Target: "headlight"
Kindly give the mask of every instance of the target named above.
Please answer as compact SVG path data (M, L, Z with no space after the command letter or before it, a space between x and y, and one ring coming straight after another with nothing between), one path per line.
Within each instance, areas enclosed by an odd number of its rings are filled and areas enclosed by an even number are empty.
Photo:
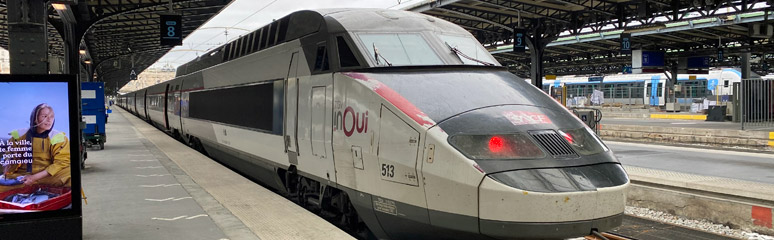
M608 151L608 149L596 135L589 129L584 127L579 129L569 130L560 130L559 133L569 142L573 149L582 155L591 155L599 153Z
M514 134L490 135L457 135L450 137L449 143L469 158L478 160L485 159L528 159L541 158L545 156L544 152L533 142L529 136L525 134L516 133Z

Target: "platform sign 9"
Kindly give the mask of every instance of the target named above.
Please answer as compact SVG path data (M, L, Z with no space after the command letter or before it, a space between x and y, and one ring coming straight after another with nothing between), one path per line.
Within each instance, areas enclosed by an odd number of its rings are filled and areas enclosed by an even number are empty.
M631 34L627 33L623 33L620 35L621 45L621 53L624 54L631 54L632 51L631 46Z
M183 41L182 32L182 19L181 15L160 15L160 39L161 45L173 46L182 45L182 39Z
M517 52L522 53L520 52L525 52L526 44L526 33L524 29L514 29L514 39L513 52Z

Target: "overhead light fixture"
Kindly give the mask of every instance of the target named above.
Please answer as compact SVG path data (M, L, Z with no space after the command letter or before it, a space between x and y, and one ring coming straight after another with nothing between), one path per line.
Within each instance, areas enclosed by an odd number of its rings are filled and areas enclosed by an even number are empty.
M71 8L68 7L69 4L72 4L72 2L67 2L60 1L56 2L51 2L52 7L56 10L58 14L62 19L66 23L76 23L77 20Z
M83 61L85 62L83 63L87 64L91 64L92 63L91 60L88 59Z
M67 5L60 3L52 3L52 5L54 9L59 11L63 11L67 10Z
M79 52L80 55L86 55L86 50L84 49L80 49Z
M663 23L655 23L653 24L637 26L625 29L622 33L633 33L650 31L654 31L666 28L666 25Z

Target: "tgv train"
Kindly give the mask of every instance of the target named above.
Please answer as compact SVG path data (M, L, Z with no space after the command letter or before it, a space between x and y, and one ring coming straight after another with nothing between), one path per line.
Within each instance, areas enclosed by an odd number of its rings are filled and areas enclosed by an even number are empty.
M537 88L508 72L464 29L441 19L405 11L370 9L339 9L335 10L295 12L178 68L177 77L172 80L120 96L119 105L217 160L277 190L302 205L360 231L361 236L388 239L440 238L466 239L561 238L587 235L594 231L605 231L621 224L629 179L617 159L598 137L569 112Z
M563 87L567 89L567 96L590 96L594 89L603 91L606 103L644 104L654 106L665 106L665 95L667 88L667 76L663 73L653 73L651 74L628 74L610 75L602 77L574 76L561 76L554 80L543 80L543 90L552 93ZM722 69L712 70L707 74L679 74L675 85L680 87L676 95L680 100L692 98L699 99L712 95L733 95L733 84L741 82L741 73L738 69L726 68ZM695 75L695 80L689 77Z

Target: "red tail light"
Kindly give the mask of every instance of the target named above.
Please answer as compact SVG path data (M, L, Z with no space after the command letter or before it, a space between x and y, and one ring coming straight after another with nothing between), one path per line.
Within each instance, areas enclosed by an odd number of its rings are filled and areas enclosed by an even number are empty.
M544 155L543 151L530 139L528 135L519 133L512 134L490 135L456 135L450 137L449 142L463 154L472 159L529 159L542 158Z
M490 138L489 143L489 150L494 153L496 153L501 152L504 148L504 141L502 137L496 136L494 136Z

